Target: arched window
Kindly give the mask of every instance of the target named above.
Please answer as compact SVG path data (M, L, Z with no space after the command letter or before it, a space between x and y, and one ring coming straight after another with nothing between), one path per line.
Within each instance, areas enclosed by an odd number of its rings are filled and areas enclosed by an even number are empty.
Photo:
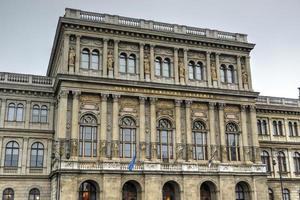
M262 134L262 125L261 120L258 119L257 122L257 127L259 136L260 135Z
M240 154L239 139L239 135L238 126L234 123L228 123L226 126L226 131L227 149L227 156L229 161L239 161L240 159Z
M44 152L44 148L43 144L39 142L36 142L32 144L31 149L30 166L30 167L39 168L43 167Z
M39 122L40 118L40 109L39 105L34 105L32 109L32 122Z
M162 59L159 57L158 56L155 60L155 75L158 76L162 76Z
M32 188L34 189L31 189L29 193L29 197L28 200L40 200L40 191L36 188Z
M157 132L157 142L158 140L157 150L158 158L165 159L173 159L173 129L171 123L168 119L161 119L158 121Z
M278 135L277 121L274 121L272 122L273 126L273 135L276 135L274 136Z
M280 151L279 153L278 151L278 163L279 171L281 172L285 172L287 171L286 158L284 153Z
M7 167L16 167L18 166L19 152L19 146L17 142L13 141L7 143L5 151L5 161L4 165Z
M123 186L122 191L122 200L137 200L138 198L138 190L136 186L132 181L130 181L126 182Z
M188 63L189 71L189 79L194 79L194 71L195 65L193 61L191 61Z
M174 181L170 181L166 183L165 183L162 189L162 200L180 200L180 189L179 185L175 182Z
M15 119L16 105L14 103L10 103L8 106L7 119L9 121L14 121Z
M299 174L300 172L300 153L296 152L294 154L294 159L295 173Z
M96 184L90 181L86 181L84 182L80 185L79 192L79 200L97 200L97 189Z
M235 79L234 81L234 67L231 65L230 64L227 70L227 82L230 83L234 83Z
M85 69L89 69L90 67L90 51L87 49L83 49L81 53L81 68Z
M163 62L162 76L165 77L170 77L171 75L171 63L169 58L165 58Z
M136 153L136 125L134 120L130 117L123 117L122 121L121 119L120 130L120 157L130 158L134 156Z
M11 188L7 188L3 191L3 195L2 199L5 200L14 200L14 190Z
M203 78L203 64L200 62L199 62L195 65L196 64L192 61L190 61L188 65L189 65L189 79L196 80L202 80Z
M216 190L216 185L212 182L210 181L206 181L202 183L200 187L200 200L213 200L217 199Z
M40 118L40 122L43 123L47 123L48 117L48 107L46 105L42 105L44 106L41 106Z
M285 188L284 190L283 188L283 200L290 200L290 194L289 190Z
M267 171L268 172L272 171L271 170L270 161L269 153L266 151L262 151L261 153L261 157L262 163L266 165Z
M99 68L100 58L99 54L100 56L98 49L97 51L96 49L92 51L92 57L91 62L92 60L91 65L91 69L96 70L100 69Z
M97 120L93 115L87 114L82 117L80 121L80 127L79 146L79 156L84 157L96 157L97 153Z
M24 106L24 105L20 103L17 105L16 117L16 121L21 122L19 121L23 121Z
M235 190L236 196L236 200L248 200L250 199L250 195L249 188L246 183L242 182L241 182L237 184Z
M262 134L267 135L268 135L268 131L267 122L268 121L264 120L262 122Z
M283 136L283 128L282 121L278 121L278 127L279 135L282 136Z
M120 67L119 71L123 73L126 73L127 63L127 57L126 53L121 53L119 57L119 67Z
M294 122L294 136L298 136L298 123L296 122Z
M193 126L193 133L192 137L193 141L193 158L196 160L206 160L207 158L207 134L206 127L204 123L200 121L194 121Z
M133 54L131 54L128 58L128 64L127 73L136 73L136 56Z
M220 74L221 82L226 82L227 81L226 74L226 67L223 63L220 68Z
M268 190L269 200L274 200L274 195L273 190L269 188Z

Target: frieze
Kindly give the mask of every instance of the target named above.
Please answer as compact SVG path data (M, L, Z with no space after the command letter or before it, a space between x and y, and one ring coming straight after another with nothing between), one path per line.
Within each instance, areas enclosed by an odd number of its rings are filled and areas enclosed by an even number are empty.
M120 52L122 50L135 51L139 51L139 49L138 45L134 44L127 43L123 42L120 42L119 44L119 48Z
M155 48L154 52L156 53L154 54L167 55L173 55L173 50L172 49L159 47L160 48Z
M192 59L190 58L205 60L206 59L206 55L204 53L193 51L188 51L188 58Z
M226 55L227 56L224 56L220 55L219 60L220 58L220 62L225 63L236 64L237 61L235 57Z

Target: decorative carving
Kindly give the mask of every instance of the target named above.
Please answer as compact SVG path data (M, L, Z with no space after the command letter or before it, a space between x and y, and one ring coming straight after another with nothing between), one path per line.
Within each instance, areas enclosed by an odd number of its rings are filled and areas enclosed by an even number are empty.
M183 146L181 144L177 144L176 151L176 159L182 159L183 157Z
M71 146L72 144L72 150L71 148L72 156L77 156L78 154L78 141L77 140L73 140Z
M99 147L101 157L106 157L106 141L101 141L101 142L100 149Z
M109 51L107 57L107 66L109 70L112 70L113 68L113 63L114 63L112 51Z
M244 84L248 84L248 75L245 69L245 67L242 63L241 67L242 75L242 81Z
M175 106L181 106L182 100L175 100Z
M70 47L69 52L69 66L74 66L75 64L75 59L76 55L74 47Z
M215 62L211 62L211 76L213 81L216 81L217 79L217 75L216 66Z
M101 100L103 101L107 101L107 98L110 96L107 94L101 94Z
M184 78L185 76L185 69L184 64L182 59L179 59L179 64L178 62L179 70L179 74L180 78Z
M147 55L146 57L145 55L144 62L144 66L145 74L150 74L150 62Z

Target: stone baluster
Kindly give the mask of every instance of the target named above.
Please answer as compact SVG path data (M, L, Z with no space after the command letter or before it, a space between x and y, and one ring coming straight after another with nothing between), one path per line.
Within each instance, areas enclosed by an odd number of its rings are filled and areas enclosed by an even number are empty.
M185 78L185 84L188 85L189 81L189 76L188 61L188 49L184 49L183 51L184 55L184 62L183 60L184 64Z
M119 48L118 50L119 46L119 40L114 40L114 78L119 78Z
M140 153L139 158L142 160L144 160L146 156L146 148L145 131L145 102L146 98L144 97L139 97L139 137L140 135L139 141Z
M119 158L119 123L118 119L119 113L119 103L120 95L115 94L111 96L113 97L113 103L112 120L112 157L115 158Z
M207 83L208 87L212 87L212 82L211 71L211 67L210 56L211 52L206 52L206 65Z
M243 105L241 105L241 120L242 134L241 132L242 140L242 145L239 145L243 148L241 152L243 155L241 155L241 157L242 159L244 154L244 159L245 162L247 162L249 161L250 151L248 141L248 137L247 120L247 116L246 114L247 106Z
M239 90L242 90L243 88L242 76L241 63L241 56L237 56L237 69L238 83Z
M222 162L226 162L227 160L226 147L225 132L224 115L224 110L225 104L223 103L219 103L218 105L219 121L219 130L220 146L220 157Z
M155 61L154 54L154 45L152 44L150 44L150 75L151 81L154 81L155 79L155 72L154 59Z
M103 57L102 61L103 61L102 65L103 67L103 71L102 75L103 77L107 77L108 73L107 65L107 61L108 47L108 40L107 38L103 38Z
M77 149L78 151L78 147L79 125L79 100L81 92L79 91L72 91L73 96L72 109L72 120L71 137L71 155L72 157L76 157L78 154Z
M100 139L100 153L102 158L106 158L107 156L107 122L107 99L109 95L107 94L101 94L101 127L100 134L101 132Z
M174 70L175 84L179 84L179 80L178 67L178 48L174 48Z
M80 35L76 35L76 46L75 53L76 51L75 62L75 74L78 74L79 73L80 65L80 57L81 53L80 44L81 37Z
M175 158L175 159L180 160L182 160L183 156L183 150L181 138L181 105L182 101L180 100L175 100L175 116L176 134L176 148L175 153L176 151Z
M150 98L150 124L151 142L151 159L155 160L156 158L157 160L157 154L156 137L157 133L156 132L156 103L157 99L155 98Z
M139 61L139 65L140 69L139 70L140 76L140 80L143 81L144 79L144 45L145 45L144 43L140 43L140 49L139 54L140 58Z
M187 155L187 159L185 160L191 161L193 157L192 139L192 135L191 120L191 107L192 101L188 100L186 100L185 103L185 107L186 107L185 111L186 119L186 128L187 142L186 149Z

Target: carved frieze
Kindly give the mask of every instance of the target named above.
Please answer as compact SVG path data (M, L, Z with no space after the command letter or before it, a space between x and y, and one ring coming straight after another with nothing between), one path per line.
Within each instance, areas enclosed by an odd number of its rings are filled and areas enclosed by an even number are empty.
M120 42L119 45L119 51L139 51L139 46L137 44L122 42Z
M83 37L80 41L82 45L88 46L92 46L97 47L102 46L103 43L101 39L95 39Z
M83 110L95 110L99 111L100 105L100 96L98 95L92 95L84 94L86 95L81 95L80 98L80 109Z
M220 63L221 63L236 64L237 62L236 57L227 55L220 55L219 58L220 59Z
M206 55L204 53L195 51L188 51L188 58L190 59L203 60L203 62L206 58Z
M173 56L173 50L169 48L158 47L154 49L155 54L160 55L164 55Z

